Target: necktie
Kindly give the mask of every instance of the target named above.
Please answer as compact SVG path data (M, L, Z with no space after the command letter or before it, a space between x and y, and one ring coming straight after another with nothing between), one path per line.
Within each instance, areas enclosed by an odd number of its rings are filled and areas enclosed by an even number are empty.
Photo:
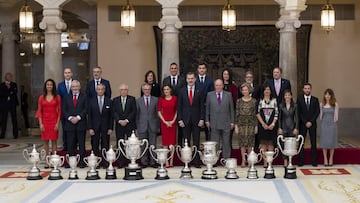
M189 97L189 101L191 106L192 105L193 99L193 95L192 86L190 86Z
M125 106L126 102L125 98L122 98L122 110L124 111L125 110Z
M275 85L276 95L279 95L280 91L280 80L275 80Z
M77 95L74 95L73 97L73 101L74 107L76 107L77 101Z
M149 97L146 97L146 107L148 110L149 106Z
M309 97L306 98L306 103L307 109L309 109L310 103Z
M217 97L217 101L220 106L221 103L221 94L220 93L216 93L218 94Z
M96 81L96 85L99 85L99 81Z
M100 113L102 113L103 105L103 98L101 97L99 97L99 107Z
M176 80L174 76L172 79L172 86L176 86Z
M67 93L71 92L70 91L70 88L69 81L66 81L66 85Z
M200 78L200 82L203 83L204 83L204 76L201 76Z

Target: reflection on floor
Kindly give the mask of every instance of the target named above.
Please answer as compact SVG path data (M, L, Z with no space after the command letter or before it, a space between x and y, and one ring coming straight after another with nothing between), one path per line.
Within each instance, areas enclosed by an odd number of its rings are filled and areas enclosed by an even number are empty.
M33 143L41 145L40 137L23 137L17 140L10 139L0 140L0 144L8 144L9 146L4 145L0 150L0 202L113 202L117 201L124 202L239 202L360 202L360 165L335 165L331 167L313 167L308 165L296 168L298 179L292 180L283 178L284 168L280 166L275 166L276 179L268 180L263 178L264 170L261 166L257 166L259 179L253 180L246 179L247 173L247 168L238 168L237 172L241 179L229 180L225 179L226 169L219 166L215 168L219 178L215 180L201 180L201 174L205 167L198 169L192 168L194 179L190 180L179 180L181 166L168 169L170 180L160 181L154 179L157 169L149 168L143 169L144 180L136 181L126 181L122 179L124 175L124 169L117 169L117 180L105 180L105 169L99 169L101 179L93 181L85 180L87 168L78 170L80 180L68 180L69 169L61 168L63 180L49 181L46 176L43 180L31 181L26 180L27 172L32 165L26 162L22 155L23 148L31 149ZM359 142L352 142L352 138L346 138L346 142L350 140L355 147L360 147ZM51 169L44 169L44 163L40 163L39 167L44 172L49 172Z

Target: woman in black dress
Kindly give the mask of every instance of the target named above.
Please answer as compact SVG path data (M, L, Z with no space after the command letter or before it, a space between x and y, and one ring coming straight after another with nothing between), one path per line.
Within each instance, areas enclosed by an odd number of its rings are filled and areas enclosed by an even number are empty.
M284 93L284 98L283 102L279 105L279 126L278 133L279 135L283 135L285 137L292 137L297 136L299 132L298 129L299 121L298 123L298 118L297 107L292 98L292 94L291 90L285 90ZM283 156L284 160L284 166L288 166L288 158L287 156Z
M145 75L145 80L143 81L151 86L151 96L160 97L161 93L160 86L157 82L155 74L152 70L148 70L150 71L147 71ZM143 96L143 93L141 89L141 96Z

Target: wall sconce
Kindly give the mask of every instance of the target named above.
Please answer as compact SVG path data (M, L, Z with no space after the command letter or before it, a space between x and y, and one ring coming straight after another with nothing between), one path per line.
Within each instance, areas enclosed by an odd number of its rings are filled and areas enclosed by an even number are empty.
M32 33L33 32L34 22L33 13L31 8L27 4L27 0L25 0L25 5L21 7L19 14L19 24L20 32Z
M325 5L322 7L321 12L321 28L327 32L328 33L333 30L335 29L335 11L332 5L330 3L329 5L329 0L327 0Z
M236 28L236 11L234 7L230 5L230 0L228 0L227 3L222 10L222 29L228 31L235 30Z
M123 8L121 12L121 27L125 30L126 30L129 35L129 32L135 29L135 11L131 4L130 5L129 0L127 0L127 3Z

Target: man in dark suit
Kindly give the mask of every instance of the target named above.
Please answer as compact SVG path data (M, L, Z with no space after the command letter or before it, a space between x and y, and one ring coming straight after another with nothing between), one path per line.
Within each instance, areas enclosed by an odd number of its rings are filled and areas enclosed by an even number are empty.
M65 122L64 129L67 134L67 146L68 152L70 156L74 156L76 148L76 140L79 146L80 158L79 167L84 169L85 165L83 159L85 156L85 136L87 128L87 100L86 95L80 92L80 82L74 79L71 84L71 88L73 95L66 95L62 103L62 109L63 115L66 121Z
M179 68L177 64L175 63L171 63L169 70L170 74L169 76L163 79L163 86L166 85L167 85L171 86L173 95L177 96L180 89L186 85L185 83L185 79L181 76L180 76L179 72Z
M311 160L312 166L317 166L317 160L316 137L316 131L317 125L316 121L318 116L319 116L320 110L318 98L311 95L311 91L312 85L309 83L305 83L303 87L303 95L299 96L297 100L297 106L299 118L299 130L300 134L304 136L304 143L308 131L309 132L311 144ZM299 166L304 166L304 147L302 147L299 156Z
M209 92L206 99L206 109L205 122L207 127L211 129L211 141L216 141L220 146L220 141L222 141L222 152L223 158L229 158L231 155L230 132L234 127L234 107L232 98L231 93L222 90L224 87L223 82L220 78L215 81L215 91Z
M1 122L1 131L0 138L5 138L7 123L8 114L10 113L13 127L13 138L16 139L18 138L18 130L17 119L16 108L19 104L19 102L17 96L18 89L16 83L12 81L13 77L14 76L10 73L6 73L5 76L5 81L0 84L0 100Z
M252 88L253 89L251 93L251 97L256 98L254 99L259 100L260 96L260 88L258 84L254 83L254 79L253 72L251 71L247 71L245 74L245 83L249 84ZM241 98L243 96L241 92L241 88L237 88L239 89L239 98ZM239 86L241 86L240 84Z
M104 79L101 77L102 73L102 68L98 66L93 68L93 77L94 79L88 82L86 89L86 94L89 99L90 99L97 96L96 87L99 83L104 84L106 89L105 94L106 97L111 98L111 94L112 94L110 83L108 80Z
M175 63L171 63L169 70L170 74L169 76L163 79L163 86L166 85L167 85L171 86L173 95L178 96L178 93L182 87L183 88L186 85L185 80L179 73L179 68L177 64ZM180 145L182 145L182 140L183 142L182 135L183 135L182 128L178 127L177 143Z
M158 98L151 95L151 90L152 86L146 83L141 86L142 88L143 96L137 99L136 102L137 111L136 122L137 131L140 139L146 139L149 141L149 145L154 145L156 148L156 137L159 130L159 119L157 111L158 111ZM157 167L154 160L151 157L148 150L141 159L141 163L143 167L147 167L149 164L149 159L151 167ZM142 149L143 151L145 146L144 145Z
M121 84L119 88L120 94L121 95L113 99L113 117L115 122L115 126L116 138L118 144L118 140L122 139L126 139L126 137L130 136L132 131L136 129L136 101L134 97L129 95L128 94L128 85L124 84ZM119 164L119 168L125 167L124 166L124 164L125 160L122 154L118 160Z
M178 96L178 110L177 108L178 123L181 128L183 128L183 138L188 140L189 144L190 142L191 134L192 136L193 145L195 145L199 150L200 142L200 128L204 126L205 113L204 100L204 94L200 91L199 87L195 86L195 82L196 78L195 73L189 72L186 77L187 86L181 89ZM197 153L194 160L194 165L196 168L200 168L200 159Z
M88 111L88 123L89 133L91 137L91 143L92 149L96 156L102 157L101 151L99 149L99 145L101 141L101 150L104 149L109 150L110 135L112 134L113 127L112 108L112 102L110 98L104 96L106 90L104 89L106 88L104 84L100 84L96 86L97 92L97 97L92 98L89 102ZM108 167L104 159L103 159L100 165L105 168Z
M284 95L284 91L287 89L291 90L291 86L290 81L281 77L282 73L282 69L279 67L275 67L273 70L273 78L266 81L266 82L264 83L269 85L271 89L272 97L277 99L277 103L278 105L282 102Z
M27 129L31 128L30 127L29 123L28 110L29 105L28 104L28 94L29 93L25 92L25 88L24 85L21 85L21 91L20 89L21 93L20 91L21 97L20 101L21 103L21 110L23 117L26 130Z
M211 80L211 77L207 75L207 65L204 63L200 63L197 70L198 74L195 84L204 95L204 103L206 100L207 94L212 91L214 90L214 82L212 78ZM208 141L210 140L210 136L209 129L205 127L205 129L204 127L206 141Z
M58 84L58 88L57 89L59 95L60 95L62 102L66 95L71 95L72 97L71 84L73 79L72 78L73 74L71 68L67 67L65 68L64 69L64 80ZM63 129L62 135L63 147L63 151L67 151L67 138L66 131ZM66 118L62 117L61 120L63 128L65 124Z

